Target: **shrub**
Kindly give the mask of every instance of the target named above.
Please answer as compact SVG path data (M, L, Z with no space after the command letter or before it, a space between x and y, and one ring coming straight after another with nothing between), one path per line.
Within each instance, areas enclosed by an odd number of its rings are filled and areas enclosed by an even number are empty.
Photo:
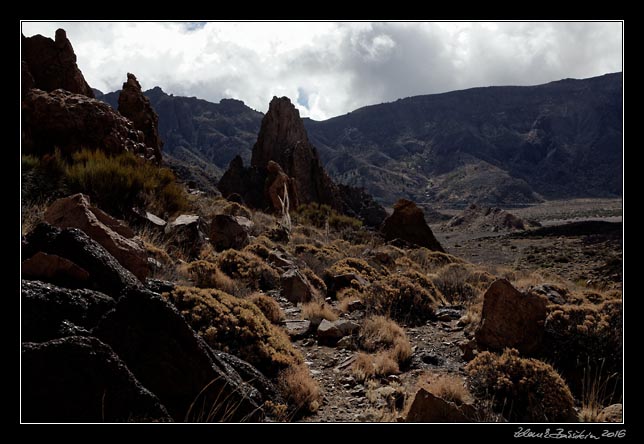
M362 227L362 221L337 212L328 205L312 203L310 204L300 205L295 212L295 218L298 223L312 225L318 228L324 228L328 222L329 227L337 231L342 231L348 229L354 230Z
M255 293L250 296L249 300L255 304L261 311L270 322L277 325L282 323L285 317L279 305L276 300L271 297L261 293Z
M243 248L243 251L247 251L252 253L256 255L265 260L267 260L271 251L275 249L276 247L275 243L264 235L260 235L258 238L253 239L253 241Z
M371 352L393 347L397 338L407 338L403 329L393 321L383 316L373 316L364 320L360 328L358 336L358 342L361 348L366 351Z
M362 259L350 257L343 259L336 262L324 272L324 279L327 284L337 275L350 274L355 274L370 282L380 277L381 275L378 271Z
M258 307L249 301L232 296L218 290L178 286L173 292L164 294L179 310L192 327L212 348L236 355L252 364L269 377L276 377L279 372L293 366L304 363L301 354L293 348L286 333L280 328L270 323Z
M420 324L433 317L436 309L444 300L443 296L428 278L415 271L409 271L402 274L393 274L373 284L364 294L363 298L367 311L371 313L384 315L401 322L406 322L412 324Z
M544 346L546 359L552 361L566 378L576 396L581 396L583 387L584 373L595 373L600 372L597 377L605 379L614 374L621 374L622 362L622 305L620 299L613 299L599 304L565 305L553 306L544 323L545 331ZM617 381L617 387L621 389L621 381ZM619 390L615 395L620 396Z
M419 387L423 387L436 396L444 400L452 402L459 405L471 400L471 396L466 388L465 383L462 377L449 374L425 374L419 378L418 385Z
M445 253L430 250L424 247L416 248L408 251L406 257L418 265L423 272L431 272L441 267L455 263L464 263L463 260L452 255Z
M482 291L483 291L496 279L488 273L478 270L474 270L472 266L460 263L452 263L441 268L437 271L436 276L433 280L434 283L448 301L453 304L460 303L466 303L474 301Z
M24 204L43 204L49 201L67 194L66 179L66 165L61 156L58 150L53 154L46 154L39 158L29 155L23 155L21 158L21 196Z
M515 349L506 349L501 356L488 352L482 352L465 367L469 375L472 389L475 394L482 397L492 396L494 409L511 421L518 422L567 422L576 420L576 413L574 409L574 400L569 388L557 372L550 365L535 359L521 358Z
M221 253L217 258L217 264L220 270L228 276L236 280L240 280L250 288L254 290L268 290L278 288L280 279L279 274L263 261L261 258L254 254L246 251L238 251L230 249Z
M288 368L280 374L278 382L278 387L285 398L294 408L294 416L298 416L303 413L305 414L315 412L319 407L322 399L318 383L312 377L306 365L302 364Z
M188 207L187 193L176 181L174 174L168 168L161 168L131 153L125 152L111 157L101 151L80 150L72 155L72 161L66 170L66 179L71 192L81 192L89 195L93 202L108 212L121 215L134 206L147 206L155 213L160 214L173 214Z
M188 272L194 281L196 286L202 288L213 288L221 290L227 293L235 295L239 293L239 287L231 278L226 275L213 263L203 260L191 262L188 266Z
M222 214L233 216L241 216L251 220L252 214L250 210L243 206L235 202L229 202L222 210Z

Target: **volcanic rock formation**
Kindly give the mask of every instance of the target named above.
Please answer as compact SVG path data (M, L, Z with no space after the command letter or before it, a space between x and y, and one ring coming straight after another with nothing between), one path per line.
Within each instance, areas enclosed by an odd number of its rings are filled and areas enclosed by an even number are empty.
M54 40L40 35L29 37L22 36L22 59L27 65L22 67L24 81L26 71L33 80L33 87L49 92L58 89L63 89L76 94L81 94L94 99L94 93L86 81L76 63L76 57L71 44L67 38L65 30L57 29Z

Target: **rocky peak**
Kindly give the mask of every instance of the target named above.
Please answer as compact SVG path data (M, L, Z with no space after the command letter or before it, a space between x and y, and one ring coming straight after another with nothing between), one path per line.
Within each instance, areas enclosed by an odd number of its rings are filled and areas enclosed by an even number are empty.
M21 58L27 65L27 70L33 79L33 87L49 92L58 89L63 89L73 93L81 94L94 99L94 94L84 78L76 63L77 59L70 41L67 38L65 30L57 29L54 40L40 35L29 37L22 36L22 51Z
M135 128L143 132L145 145L151 147L154 151L154 156L158 163L161 161L161 148L163 144L158 133L158 116L152 107L149 99L144 96L139 82L134 74L128 73L127 80L124 84L119 96L118 103L118 109L119 113L133 122Z

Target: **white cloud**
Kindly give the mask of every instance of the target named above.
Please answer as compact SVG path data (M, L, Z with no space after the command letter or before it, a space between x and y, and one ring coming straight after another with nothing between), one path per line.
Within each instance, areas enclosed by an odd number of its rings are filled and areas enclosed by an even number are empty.
M568 77L584 78L622 70L622 23L589 22L520 23L416 22L407 23L264 22L24 22L22 28L25 35L41 34L53 38L56 28L64 28L76 52L79 65L90 85L105 92L120 89L128 71L136 74L144 89L160 86L168 93L195 96L216 102L225 97L239 98L257 110L265 111L273 95L287 95L299 107L301 114L319 120L346 113L362 106L414 95L435 93L477 86L537 84Z

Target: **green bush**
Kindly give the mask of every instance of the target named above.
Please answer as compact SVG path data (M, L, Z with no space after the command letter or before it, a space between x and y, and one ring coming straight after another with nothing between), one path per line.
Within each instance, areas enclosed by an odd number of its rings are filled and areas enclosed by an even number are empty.
M472 390L478 397L493 398L493 408L509 420L515 422L575 422L577 417L574 407L574 400L569 388L553 367L536 359L521 358L516 349L506 349L501 356L488 352L482 352L466 366Z

